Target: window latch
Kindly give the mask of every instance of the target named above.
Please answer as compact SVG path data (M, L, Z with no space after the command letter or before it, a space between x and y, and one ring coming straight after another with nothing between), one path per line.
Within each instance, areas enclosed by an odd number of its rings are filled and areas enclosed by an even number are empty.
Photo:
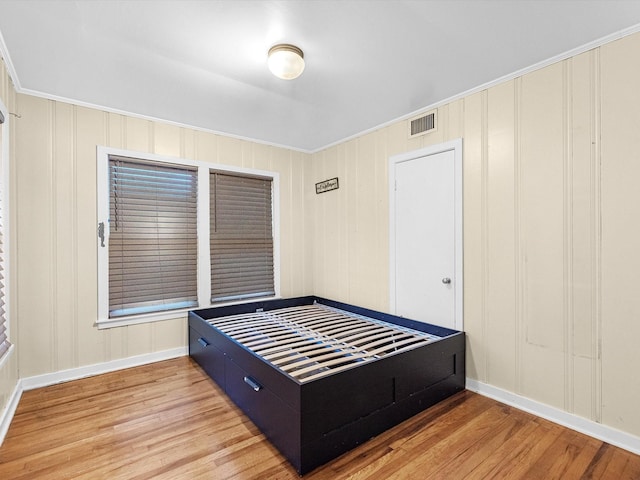
M105 233L104 228L104 222L100 222L98 225L98 236L100 239L100 245L101 247L105 247L104 238Z

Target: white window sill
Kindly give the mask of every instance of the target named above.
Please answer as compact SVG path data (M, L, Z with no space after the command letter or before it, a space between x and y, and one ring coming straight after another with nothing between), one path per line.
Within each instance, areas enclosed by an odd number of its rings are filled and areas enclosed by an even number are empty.
M104 329L148 323L177 319L183 320L187 318L189 309L180 309L161 312L156 312L147 314L124 316L111 318L99 319L96 323L97 329Z
M185 309L179 309L161 312L157 312L145 314L99 319L95 322L98 330L127 326L170 320L187 320L189 311L233 305L274 300L283 298L277 294L276 296L251 298L243 301L223 302Z

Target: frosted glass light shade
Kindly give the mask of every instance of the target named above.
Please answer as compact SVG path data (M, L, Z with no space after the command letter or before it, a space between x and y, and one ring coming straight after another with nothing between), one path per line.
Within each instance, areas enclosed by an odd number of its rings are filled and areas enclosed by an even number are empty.
M282 79L289 80L297 78L303 71L305 67L304 56L302 50L295 46L287 44L274 45L269 51L268 56L268 66L271 72L276 76Z

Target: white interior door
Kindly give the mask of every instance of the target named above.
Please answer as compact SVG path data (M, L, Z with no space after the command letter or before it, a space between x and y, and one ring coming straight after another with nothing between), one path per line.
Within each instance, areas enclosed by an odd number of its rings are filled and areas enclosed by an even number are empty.
M392 189L393 202L391 252L392 304L397 315L449 328L462 329L461 297L462 293L461 246L461 220L456 217L461 197L456 176L462 173L456 167L457 161L455 148L433 148L408 156L398 157L392 162L394 182Z

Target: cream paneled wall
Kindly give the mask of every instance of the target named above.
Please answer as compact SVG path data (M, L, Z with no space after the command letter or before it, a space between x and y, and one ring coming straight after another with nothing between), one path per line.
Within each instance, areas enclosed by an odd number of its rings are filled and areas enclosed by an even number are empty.
M304 205L304 164L310 155L241 140L19 94L16 106L21 117L15 131L18 266L19 352L20 377L26 377L186 346L186 322L179 319L98 331L95 325L97 315L96 166L96 146L101 145L137 151L275 171L279 172L281 183L281 294L288 296L310 294L312 289L308 268Z
M640 363L640 294L640 187L640 91L638 87L640 83L640 35L636 35L602 48L600 60L601 104L601 231L601 255L595 266L601 280L600 298L595 307L599 316L596 340L601 344L601 371L599 376L602 386L601 397L603 422L636 433L640 432L640 415L637 410L640 397L640 377L634 370Z
M388 157L459 137L464 139L464 320L468 338L467 372L471 378L635 435L640 435L640 415L636 409L640 391L640 377L633 372L640 364L640 247L640 65L640 35L636 34L439 107L438 131L409 141L403 121L312 155L309 184L338 176L341 189L319 195L308 191L306 211L313 220L314 244L312 267L315 293L376 309L388 310Z
M633 372L640 363L640 295L636 294L640 286L640 134L640 35L636 34L440 107L438 131L409 141L404 121L311 155L24 95L16 95L3 64L0 70L0 94L5 104L22 118L12 117L12 313L11 336L18 348L0 371L0 410L21 378L186 346L185 321L175 320L98 331L95 327L97 291L96 248L96 145L100 145L278 171L281 179L281 213L282 293L286 296L312 293L381 310L389 310L388 219L388 157L462 136L464 143L464 224L465 326L468 336L468 377L639 436L640 420L636 405L640 392L640 378ZM340 189L316 196L312 184L338 176Z
M17 348L10 355L0 366L0 419L12 396L18 383L19 377ZM16 93L3 60L0 56L0 98L9 112L15 112L15 101ZM11 343L15 343L18 335L18 325L16 319L15 298L15 284L12 277L3 280L9 288L9 335ZM9 255L10 268L15 272L15 231L12 227L11 219L15 218L14 209L15 205L14 196L15 191L11 190L10 206L11 212L3 212L5 217L3 219L4 225L9 227L10 252L4 251L4 255ZM14 137L15 121L14 116L10 115L4 120L10 124L10 137ZM11 143L11 138L4 138L0 137L0 149L3 141ZM10 164L13 164L13 149L10 149ZM12 169L11 174L15 174Z

